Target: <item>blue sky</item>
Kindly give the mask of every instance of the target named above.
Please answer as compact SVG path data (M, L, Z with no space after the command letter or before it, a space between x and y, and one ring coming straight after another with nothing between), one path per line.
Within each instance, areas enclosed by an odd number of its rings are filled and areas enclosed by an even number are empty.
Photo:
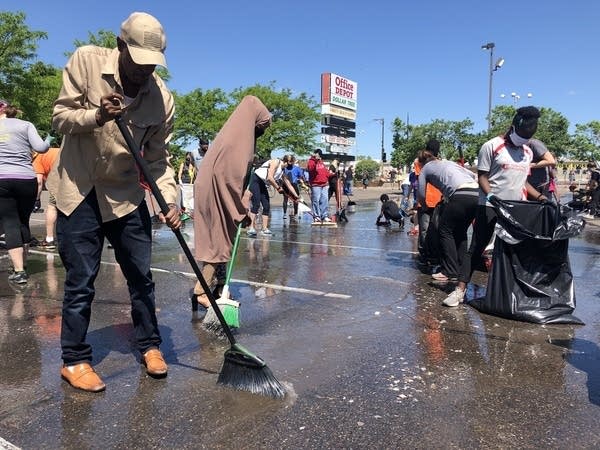
M25 12L30 29L48 31L48 39L41 42L38 55L41 60L62 67L66 61L63 52L72 50L74 39L86 40L89 31L108 29L118 33L121 22L133 11L146 11L156 16L165 27L168 43L166 55L171 75L170 87L183 94L196 88L225 90L276 81L276 86L306 93L320 101L320 73L334 72L358 83L357 144L351 154L379 157L381 145L381 125L372 119L385 118L384 143L389 156L391 149L391 121L397 117L414 124L426 123L434 119L459 120L469 118L475 122L474 132L485 129L488 104L489 52L480 48L487 42L495 42L494 59L505 58L504 66L493 75L493 105L512 103L511 91L520 95L519 107L529 104L553 108L566 116L572 125L597 120L600 115L599 32L600 2L586 0L548 1L384 0L321 0L249 2L240 0L148 1L128 0L78 1L2 0L2 10Z

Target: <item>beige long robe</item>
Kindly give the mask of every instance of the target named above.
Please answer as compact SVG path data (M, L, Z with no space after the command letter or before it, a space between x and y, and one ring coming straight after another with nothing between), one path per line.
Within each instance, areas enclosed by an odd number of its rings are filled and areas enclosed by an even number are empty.
M247 213L247 207L241 200L245 189L244 182L249 166L253 159L255 148L255 128L260 125L264 128L270 124L271 116L268 110L258 98L253 96L245 96L214 139L201 163L194 186L194 242L196 259L206 263L224 263L229 261L238 223L242 221Z

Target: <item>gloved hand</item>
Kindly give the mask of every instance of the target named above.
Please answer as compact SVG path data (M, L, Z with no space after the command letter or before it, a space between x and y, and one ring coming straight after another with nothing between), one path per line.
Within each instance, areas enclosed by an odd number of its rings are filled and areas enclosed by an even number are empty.
M486 196L486 198L489 202L492 198L496 197L492 192L489 192Z

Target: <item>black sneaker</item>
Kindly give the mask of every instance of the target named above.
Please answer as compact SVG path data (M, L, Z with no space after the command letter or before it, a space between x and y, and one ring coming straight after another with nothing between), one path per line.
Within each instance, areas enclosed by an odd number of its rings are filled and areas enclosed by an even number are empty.
M23 284L27 283L28 279L28 274L24 271L15 271L15 272L10 275L9 274L8 280L18 284Z
M44 240L39 244L39 248L42 250L54 250L56 249L56 245L55 241L47 242L49 241Z

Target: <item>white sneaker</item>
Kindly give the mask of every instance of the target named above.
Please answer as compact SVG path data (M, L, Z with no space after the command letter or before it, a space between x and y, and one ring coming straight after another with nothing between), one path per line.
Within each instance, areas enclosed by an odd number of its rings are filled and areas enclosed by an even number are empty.
M283 216L283 220L286 220L288 218L287 214L284 214Z
M264 235L270 235L268 236L272 235L272 233L270 229L266 228L264 229L262 229L261 234Z
M256 230L253 228L248 228L247 231L247 235L251 237L255 237L257 234Z
M595 218L595 216L590 214L580 214L579 217L581 217L585 219L591 220Z
M327 217L323 219L323 222L328 222L326 223L332 222L331 218L329 217Z
M464 298L465 292L465 291L458 288L456 288L453 292L449 294L443 302L443 305L450 307L455 307L462 303Z

